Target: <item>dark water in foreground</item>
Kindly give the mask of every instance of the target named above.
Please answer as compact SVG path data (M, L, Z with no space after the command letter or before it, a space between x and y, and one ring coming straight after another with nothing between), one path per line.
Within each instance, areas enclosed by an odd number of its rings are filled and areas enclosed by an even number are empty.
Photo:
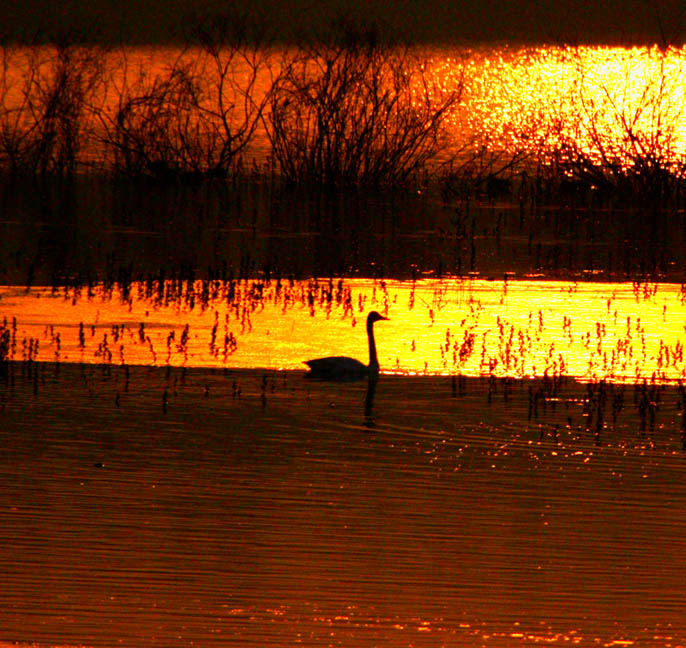
M0 640L55 645L122 646L435 646L610 645L673 646L686 644L686 496L680 394L673 388L609 387L602 394L570 380L555 386L545 382L382 376L373 395L365 383L335 384L305 381L301 372L219 371L103 367L30 363L10 365L0 379Z
M686 646L686 491L684 445L685 394L676 387L457 377L382 375L373 394L366 384L309 383L299 371L236 370L242 352L283 360L286 347L266 340L315 328L306 308L290 329L279 307L269 321L261 300L249 302L255 326L221 370L156 367L117 366L68 364L95 352L122 322L138 340L143 321L163 364L171 332L191 323L191 343L210 354L213 323L227 321L208 309L202 322L191 311L107 314L102 300L86 297L94 286L162 285L208 278L268 287L333 275L381 300L353 301L359 311L382 307L387 282L391 320L378 338L384 368L394 368L394 360L435 356L475 319L506 352L516 329L561 351L578 342L612 362L611 351L683 377L683 324L686 235L681 212L656 221L650 213L549 208L539 202L446 205L402 198L293 201L289 195L255 189L212 196L161 187L104 191L98 186L53 195L30 188L5 190L0 234L0 281L14 287L0 302L0 319L18 317L14 359L61 359L60 364L23 362L0 365L0 646L167 646L315 647L326 646ZM294 339L290 368L349 339L364 345L361 328L333 319L320 338ZM393 278L414 282L447 276L472 278L469 292L438 286L416 291L415 308ZM620 297L617 285L526 288L520 279L629 281ZM47 286L56 296L37 299L28 286ZM431 369L463 373L449 358ZM317 322L326 321L327 306L318 301ZM86 350L75 348L84 322Z

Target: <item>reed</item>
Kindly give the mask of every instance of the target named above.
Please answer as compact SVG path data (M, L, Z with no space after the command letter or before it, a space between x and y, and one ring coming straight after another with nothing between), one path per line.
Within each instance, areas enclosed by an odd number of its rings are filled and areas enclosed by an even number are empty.
M552 111L552 126L547 143L549 171L560 192L578 200L582 198L623 206L638 204L655 208L683 206L686 187L686 160L680 147L680 128L686 109L680 89L684 82L683 75L669 68L670 48L645 53L656 63L646 72L639 67L644 59L638 56L632 65L624 65L623 77L616 78L613 84L598 78L586 67L580 53L574 49L567 52L576 68L576 93L570 99L570 105L560 112Z

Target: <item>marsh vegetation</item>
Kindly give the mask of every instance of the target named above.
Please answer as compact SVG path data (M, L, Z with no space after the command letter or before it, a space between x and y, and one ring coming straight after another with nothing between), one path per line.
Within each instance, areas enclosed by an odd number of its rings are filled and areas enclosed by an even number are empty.
M187 183L205 179L240 180L256 176L309 187L435 187L447 201L486 198L517 200L535 193L557 206L679 208L683 206L686 140L683 130L685 51L675 48L541 48L537 50L451 50L414 46L392 41L375 27L342 21L335 24L323 40L303 40L288 46L271 42L265 28L232 14L187 26L183 44L175 48L103 48L64 39L51 45L3 45L0 75L0 166L4 172L34 176L70 176L83 171Z
M232 17L190 27L185 45L177 50L147 52L110 51L76 43L3 48L0 108L0 161L7 172L34 175L69 175L81 170L186 181L208 177L223 178L250 172L248 153L260 129L270 149L261 155L287 183L323 183L332 186L398 184L416 178L441 151L445 116L460 98L460 86L440 97L426 69L427 57L416 48L377 41L376 35L342 23L324 43L304 43L287 48L248 36L247 27Z
M683 585L686 412L684 337L686 290L684 50L673 48L437 48L392 41L375 29L340 21L322 38L275 44L261 25L231 15L187 24L183 42L167 48L103 48L74 40L0 47L0 400L1 478L2 640L69 645L224 645L229 637L245 646L374 644L432 646L458 643L657 645L684 644ZM341 384L304 380L304 359L337 353L365 358L363 322L370 309L390 317L378 335L380 380Z

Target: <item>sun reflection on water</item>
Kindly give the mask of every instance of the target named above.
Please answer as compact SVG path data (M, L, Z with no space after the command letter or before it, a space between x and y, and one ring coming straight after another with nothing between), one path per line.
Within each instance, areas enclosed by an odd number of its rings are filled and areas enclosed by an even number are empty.
M653 156L655 162L677 163L686 155L686 47L662 49L655 47L546 46L521 48L489 46L476 49L419 47L417 62L429 71L433 92L446 95L461 87L461 101L449 118L448 138L453 142L443 157L460 153L467 158L487 154L523 155L535 161L548 163L568 154L571 146L597 163L608 162L630 164L637 154ZM142 48L96 52L108 75L91 89L90 104L103 107L100 118L90 117L89 129L98 135L82 143L86 160L107 160L98 126L113 118L127 87L141 92L156 79L164 79L175 64L195 72L211 87L216 72L197 49ZM0 79L4 87L3 106L9 116L20 115L26 89L26 70L35 65L37 70L48 69L54 53L49 49L14 48L6 50L6 68ZM257 101L267 93L282 59L288 61L288 51L263 52L264 62L255 81ZM259 129L250 145L251 155L269 158L269 145L265 133ZM236 63L236 79L247 73ZM249 74L243 83L250 86Z
M446 92L460 83L464 73L464 94L460 108L452 117L453 134L460 146L489 152L527 153L549 162L573 145L596 162L617 162L628 164L637 153L648 154L650 147L657 156L676 162L682 159L686 150L686 122L683 118L686 107L686 48L661 49L640 47L625 48L579 46L575 47L501 48L483 48L459 57L449 52L440 52L433 56L434 69L440 85Z
M382 373L512 377L517 378L571 376L582 380L624 382L685 380L686 294L682 285L639 283L611 284L541 281L431 280L419 281L352 280L285 282L278 281L165 283L132 284L125 292L95 287L87 291L54 293L49 289L4 288L1 293L7 355L17 360L29 360L165 366L304 369L303 360L328 355L346 355L367 361L367 344L364 323L368 311L376 308L391 319L377 324L377 345Z

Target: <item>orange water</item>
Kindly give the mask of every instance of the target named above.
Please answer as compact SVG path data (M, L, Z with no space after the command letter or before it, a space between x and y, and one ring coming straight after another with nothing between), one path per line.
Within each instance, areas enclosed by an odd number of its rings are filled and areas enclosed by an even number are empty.
M383 373L513 377L571 376L582 380L624 382L685 380L686 300L683 287L675 284L465 280L381 281L349 279L327 281L215 282L132 284L127 294L99 287L57 294L48 289L3 288L0 292L1 313L13 330L15 359L74 362L229 368L305 369L303 360L330 355L346 355L367 361L368 355L364 323L368 312L374 308L390 318L376 325L376 340Z
M487 48L474 50L425 48L419 51L430 87L437 98L462 87L460 104L448 115L447 148L441 156L445 161L457 154L458 159L495 172L514 155L525 154L544 162L569 152L570 143L591 161L624 164L639 157L669 165L682 162L686 147L685 92L686 56L685 49L587 47ZM114 126L122 98L144 94L176 68L185 68L200 79L206 107L216 109L218 80L216 63L196 50L182 50L166 47L98 51L97 56L98 81L88 90L88 108L81 117L85 144L80 154L82 161L110 163L112 152L103 149L101 139L104 125ZM27 88L31 87L30 69L42 71L44 85L50 77L54 53L49 49L3 49L6 66L0 78L4 119L11 128L31 122L25 99ZM258 100L263 97L286 57L284 50L248 52L258 64L253 96ZM230 59L227 52L219 62L232 60L228 80L246 88L250 79L246 62L240 55ZM255 155L261 163L269 155L269 144L259 127L246 154L249 161ZM240 96L225 86L224 101L240 105Z
M366 384L313 383L292 372L125 369L34 364L30 374L17 367L9 383L0 378L0 446L0 571L0 641L43 646L238 646L253 647L386 645L394 647L580 645L686 646L686 589L683 579L686 527L683 454L675 392L662 390L656 425L641 432L629 389L616 418L608 413L601 429L586 430L583 386L567 385L534 416L527 416L528 380L506 386L470 380L454 394L446 377L381 376L370 416Z

